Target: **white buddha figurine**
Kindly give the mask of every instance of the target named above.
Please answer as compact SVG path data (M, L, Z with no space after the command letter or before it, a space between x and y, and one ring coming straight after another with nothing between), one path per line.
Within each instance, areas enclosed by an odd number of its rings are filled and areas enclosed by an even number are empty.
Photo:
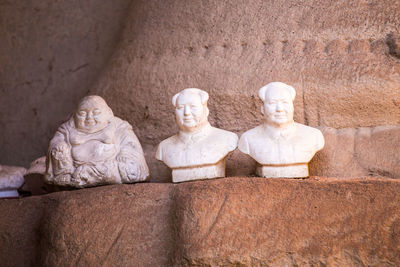
M258 163L256 172L258 176L264 177L275 178L281 177L288 178L309 177L308 163L313 157L317 151L321 150L324 146L324 138L321 132L317 129L301 124L294 122L293 118L294 110L293 102L296 94L294 88L286 84L279 82L271 82L259 90L259 98L264 102L261 111L264 116L264 122L263 124L245 132L240 138L238 147L240 151L251 156Z
M82 99L75 112L68 121L61 125L50 142L46 163L46 167L45 182L61 186L86 187L108 184L131 183L147 180L149 172L144 156L142 148L129 123L114 116L112 111L101 96L88 96Z
M180 92L173 97L172 102L175 108L175 114L176 122L179 128L179 133L162 141L159 145L156 154L156 159L164 162L168 167L172 169L172 176L173 182L179 182L220 177L225 177L225 161L228 154L237 148L238 136L234 133L212 127L208 121L209 110L207 106L207 102L209 97L208 93L202 90L194 88L188 88Z
M19 197L18 189L24 184L24 174L26 173L26 169L22 167L18 167L10 166L0 165L0 198L15 198Z

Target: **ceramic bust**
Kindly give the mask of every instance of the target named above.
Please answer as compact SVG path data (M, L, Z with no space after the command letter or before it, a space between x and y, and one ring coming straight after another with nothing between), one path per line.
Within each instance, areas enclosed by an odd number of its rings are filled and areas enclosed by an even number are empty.
M4 166L0 165L0 198L15 198L19 197L19 194L17 190L24 184L24 174L26 173L26 169L22 167L6 166Z
M129 123L114 116L112 110L100 96L87 96L81 100L75 112L70 119L59 127L55 135L50 142L46 163L46 167L45 182L62 186L85 187L108 184L130 183L142 181L146 180L149 175L149 171L144 157L142 148Z
M258 164L256 172L258 176L274 178L281 177L289 178L304 177L309 177L308 163L316 153L324 147L324 138L321 132L317 129L301 124L294 122L293 117L294 109L293 102L296 94L294 88L286 84L279 82L272 82L263 87L259 91L259 96L263 102L261 111L264 116L264 122L263 124L244 133L239 140L239 150L251 156Z
M175 118L179 129L179 133L162 141L159 145L156 154L157 159L164 162L168 167L172 169L172 176L173 182L179 182L202 179L221 177L225 177L225 163L227 155L232 151L236 149L238 138L235 133L212 127L208 121L209 110L207 104L209 96L207 92L196 88L187 88L175 95L172 99L172 103L175 108Z

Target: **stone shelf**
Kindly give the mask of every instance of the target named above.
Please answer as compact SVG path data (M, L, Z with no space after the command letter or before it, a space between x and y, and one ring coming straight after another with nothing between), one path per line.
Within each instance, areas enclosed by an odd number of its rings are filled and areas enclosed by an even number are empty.
M372 177L352 179L312 177L308 179L268 179L248 177L234 177L211 180L172 184L149 183L107 186L15 199L0 200L0 262L6 266L212 266L244 265L248 266L321 265L351 266L366 265L400 265L400 180Z

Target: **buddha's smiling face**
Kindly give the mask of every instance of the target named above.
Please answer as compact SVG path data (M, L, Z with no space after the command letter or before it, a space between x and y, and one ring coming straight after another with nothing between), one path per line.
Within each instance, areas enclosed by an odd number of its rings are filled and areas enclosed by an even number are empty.
M110 109L102 98L94 96L90 97L87 97L83 99L79 105L74 117L75 126L79 131L87 133L94 133L99 131L103 129L107 126L110 119L113 116L112 113L110 115Z

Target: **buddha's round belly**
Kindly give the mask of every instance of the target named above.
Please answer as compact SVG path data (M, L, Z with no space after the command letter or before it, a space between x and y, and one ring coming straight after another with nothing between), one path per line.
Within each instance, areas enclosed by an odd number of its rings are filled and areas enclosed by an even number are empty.
M102 142L95 140L91 140L82 144L72 147L72 155L74 160L82 162L96 162L106 160L116 155L116 148L114 144L106 144Z

